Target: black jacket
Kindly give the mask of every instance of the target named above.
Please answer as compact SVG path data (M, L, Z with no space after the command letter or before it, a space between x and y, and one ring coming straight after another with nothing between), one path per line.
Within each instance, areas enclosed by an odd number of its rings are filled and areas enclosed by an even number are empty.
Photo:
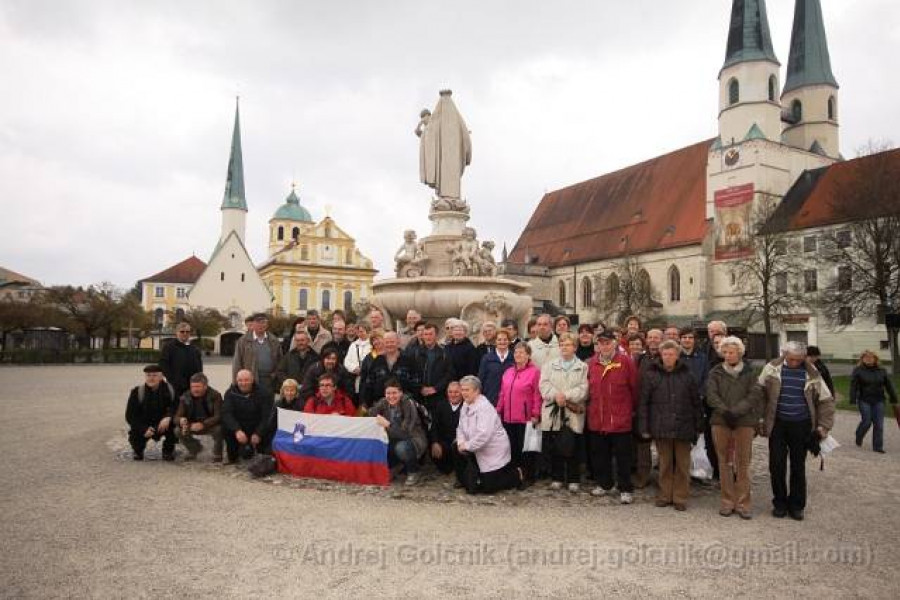
M255 383L249 395L242 393L234 383L225 393L222 410L221 422L225 430L232 432L240 430L249 436L255 433L265 441L270 433L269 426L273 403L273 397L260 390Z
M383 353L369 362L369 356L364 363L368 362L361 374L365 377L360 381L360 404L368 408L384 397L385 384L389 379L394 378L398 379L404 392L413 397L418 397L421 389L421 374L414 359L400 352L392 369L388 365L386 357Z
M480 364L480 356L477 349L468 338L464 338L458 342L454 340L448 343L445 348L452 362L454 377L458 380L465 376L471 375L477 376Z
M304 401L318 392L318 378L326 372L324 364L320 361L308 367L299 391L299 397ZM336 378L336 389L341 391L350 398L354 398L355 386L355 377L351 376L340 362L335 371L330 373Z
M177 407L171 389L165 382L161 382L156 390L152 390L144 384L134 387L131 391L127 403L125 418L133 431L143 433L150 427L156 428L163 418L173 416ZM140 387L144 387L143 394L139 393Z
M639 430L642 434L649 434L656 439L674 439L694 442L703 430L703 408L696 380L685 363L680 358L672 372L665 371L660 361L651 361L646 369L642 370L640 383Z
M306 373L310 366L319 361L319 355L310 347L304 356L301 356L299 351L295 348L282 357L277 367L275 377L275 392L279 391L282 383L287 379L293 379L301 385L304 380Z
M832 394L832 397L836 397L834 385L830 371L821 359L814 361L813 365L819 372L826 386Z
M897 404L897 394L891 378L883 368L875 366L871 367L863 366L858 366L852 371L850 389L850 403L855 404L861 401L871 404L883 402L886 392L892 404Z
M432 418L432 425L429 431L429 442L433 443L437 442L448 446L452 444L456 437L463 402L461 401L455 411L446 397L435 403L431 414Z
M428 349L423 345L417 344L413 346L414 350L409 354L414 360L421 379L421 385L436 388L436 397L443 397L449 384L453 379L453 368L451 360L445 348L437 344L432 353L433 357L432 362L428 362Z
M223 399L220 393L213 388L208 386L207 391L203 398L194 398L189 390L181 395L177 409L174 416L176 423L182 418L188 419L189 423L202 422L206 430L220 424Z
M180 397L189 387L190 376L203 371L202 354L196 345L184 344L177 340L175 340L163 346L160 356L159 365L162 369L166 379L175 389L176 395Z

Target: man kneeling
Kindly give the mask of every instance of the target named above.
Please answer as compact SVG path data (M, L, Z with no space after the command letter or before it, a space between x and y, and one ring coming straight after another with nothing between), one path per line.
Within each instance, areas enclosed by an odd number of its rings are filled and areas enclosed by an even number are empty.
M221 462L223 453L223 440L220 422L223 399L220 393L208 385L208 379L204 373L196 373L189 378L189 389L181 396L175 416L175 421L179 424L178 435L179 440L185 447L189 453L184 460L193 460L204 447L195 436L204 435L210 436L213 442L213 462Z
M426 450L427 444L427 437L415 403L409 396L404 394L401 383L397 379L391 378L385 384L384 393L385 397L378 401L369 411L369 416L376 417L378 424L386 430L389 443L388 460L392 467L403 467L407 474L405 485L416 485L419 480L419 460Z
M176 440L171 422L175 401L173 387L167 383L163 384L162 369L156 365L148 365L143 370L145 374L145 383L132 389L128 399L126 411L126 420L130 426L128 437L133 450L133 460L143 460L147 441L151 439L158 441L163 438L163 460L174 461Z
M272 395L261 389L254 383L253 376L249 370L244 369L237 372L235 383L226 391L223 402L221 421L227 450L228 464L234 464L240 456L248 460L258 453L267 454L270 441L268 428L273 402Z

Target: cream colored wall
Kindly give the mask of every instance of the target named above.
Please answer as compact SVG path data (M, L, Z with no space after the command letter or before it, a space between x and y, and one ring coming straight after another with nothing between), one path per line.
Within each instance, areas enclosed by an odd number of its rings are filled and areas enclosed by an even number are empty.
M190 294L189 301L191 305L215 308L227 315L230 308L236 306L241 308L242 316L254 312L267 310L271 305L271 295L245 251L235 236L230 236L219 250L198 280ZM221 277L221 272L225 274L224 281Z
M785 94L782 99L783 105L788 111L795 99L800 101L802 105L802 119L800 123L786 126L783 134L785 143L806 150L810 148L814 141L818 141L828 155L832 157L838 157L840 153L838 117L840 117L840 108L838 100L838 91L830 85L820 85L799 88ZM828 120L828 98L835 97L836 107L835 120Z
M741 62L723 70L719 78L719 132L723 145L741 142L747 134L753 124L757 124L767 138L774 141L781 140L781 106L778 96L780 89L780 80L775 89L775 101L768 101L768 83L770 75L779 76L779 67L768 61ZM729 82L734 78L738 80L740 87L739 103L729 105Z
M188 294L192 288L192 284L184 283L166 283L144 282L142 290L142 305L144 310L152 312L161 307L166 313L173 312L179 307L185 310L189 309ZM155 291L158 286L164 287L164 296L161 298L156 297ZM176 297L178 288L182 288L186 294L181 298ZM164 321L166 325L170 324L171 320L167 314Z
M222 227L220 235L220 240L225 240L231 231L235 231L243 243L245 241L246 221L246 211L238 209L225 209L221 211L222 213Z

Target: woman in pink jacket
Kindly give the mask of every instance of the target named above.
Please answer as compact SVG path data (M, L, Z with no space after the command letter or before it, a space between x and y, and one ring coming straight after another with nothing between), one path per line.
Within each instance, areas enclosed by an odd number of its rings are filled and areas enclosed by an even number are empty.
M529 480L533 472L533 458L522 452L526 428L535 426L540 420L542 398L540 391L540 371L531 361L531 348L527 343L521 342L514 349L514 366L506 370L502 377L498 403L496 408L510 441L513 464L522 468Z

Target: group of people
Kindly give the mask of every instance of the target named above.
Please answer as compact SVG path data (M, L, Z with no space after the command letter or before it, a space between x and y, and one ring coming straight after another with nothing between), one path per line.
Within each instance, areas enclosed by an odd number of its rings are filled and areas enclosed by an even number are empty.
M391 469L411 486L419 482L421 468L428 460L472 494L522 487L549 476L551 489L579 493L584 469L593 483L590 494L600 497L617 492L620 503L632 504L634 489L651 483L653 444L657 450L659 474L655 506L686 510L689 496L692 447L703 434L710 463L721 486L720 515L752 518L749 471L754 436L768 437L773 516L802 520L806 503L805 459L810 445L826 437L834 421L834 391L801 344L786 343L780 358L766 365L758 376L744 358L744 343L717 320L707 325L707 344L701 348L692 328L643 329L639 318L629 317L620 329L584 323L572 332L567 317L536 316L528 323L527 340L521 338L515 321L481 324L479 345L472 342L466 321L451 318L440 328L410 309L399 331L386 330L382 313L374 308L362 323L349 323L339 311L332 314L330 331L314 310L296 320L283 340L269 332L267 315L257 314L248 320L248 332L237 343L233 364L233 382L223 395L210 387L188 323L178 324L175 341L164 347L159 364L145 367L145 384L132 389L126 413L135 460L141 460L148 439L162 440L163 459L174 460L176 441L182 443L190 460L203 448L198 436L209 436L214 461L236 462L269 451L279 408L322 414L375 417L387 433ZM863 372L855 380L858 397L874 396L874 381Z

